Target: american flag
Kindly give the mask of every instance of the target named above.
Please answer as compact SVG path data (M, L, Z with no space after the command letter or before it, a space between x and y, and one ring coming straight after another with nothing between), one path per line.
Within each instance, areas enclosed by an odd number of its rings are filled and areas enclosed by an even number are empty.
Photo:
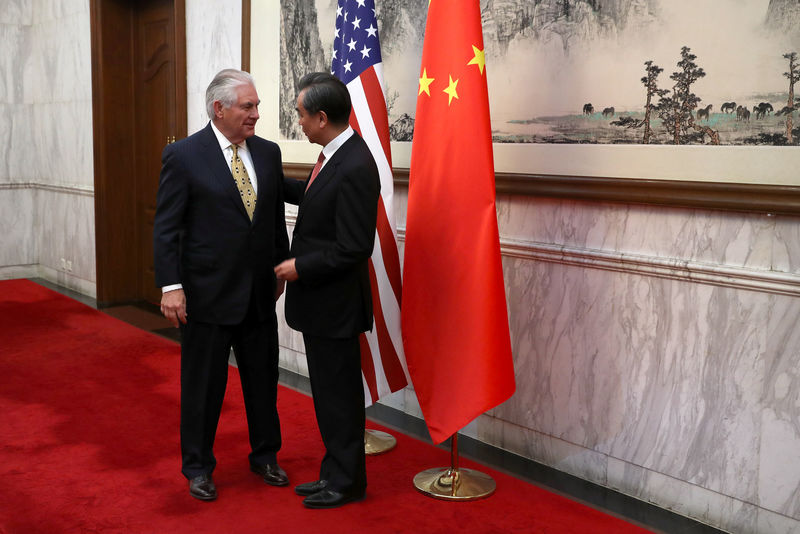
M402 285L393 204L393 181L388 121L382 65L374 0L338 0L331 72L347 85L353 106L349 124L366 140L379 169L381 184L375 245L369 266L374 314L373 330L361 335L361 356L366 405L371 405L384 395L404 388L409 382L402 342L400 310Z

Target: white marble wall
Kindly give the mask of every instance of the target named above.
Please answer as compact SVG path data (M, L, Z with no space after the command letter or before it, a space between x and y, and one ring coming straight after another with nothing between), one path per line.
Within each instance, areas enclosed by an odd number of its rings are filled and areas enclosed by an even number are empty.
M43 276L91 295L95 292L95 256L94 231L92 125L89 1L53 0L23 1L5 1L0 20L0 105L9 119L0 123L0 140L4 152L0 169L0 210L4 224L0 240L0 277Z
M4 0L0 15L0 110L9 119L0 122L0 278L40 276L92 296L96 294L91 69L91 42L89 0ZM192 0L186 4L187 45L188 132L193 133L207 123L204 100L205 89L213 75L222 68L241 66L241 3L221 0Z
M217 72L226 68L241 68L241 31L242 19L241 2L232 2L224 0L190 0L186 4L187 60L187 96L188 134L193 133L204 127L209 121L205 105L205 92L208 85Z
M800 316L799 219L783 217L526 198L503 197L498 206L518 391L509 401L478 420L474 431L481 440L734 532L796 532L800 527L800 379L800 340L795 327Z

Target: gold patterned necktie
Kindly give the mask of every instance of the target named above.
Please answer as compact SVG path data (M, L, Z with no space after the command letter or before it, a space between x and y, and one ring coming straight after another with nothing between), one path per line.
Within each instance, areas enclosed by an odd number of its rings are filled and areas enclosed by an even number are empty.
M252 221L257 199L256 194L249 177L247 170L238 154L238 145L232 144L231 146L233 153L231 164L231 171L249 218Z

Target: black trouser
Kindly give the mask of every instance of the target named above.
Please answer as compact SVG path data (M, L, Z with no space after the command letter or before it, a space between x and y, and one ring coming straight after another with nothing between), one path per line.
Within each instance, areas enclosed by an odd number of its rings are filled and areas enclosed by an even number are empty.
M251 450L249 460L252 465L276 462L276 454L281 445L280 424L277 409L278 353L277 321L273 310L271 319L260 320L252 304L243 322L236 325L220 325L196 322L189 315L186 325L182 325L181 370L181 431L182 473L190 479L203 474L210 474L216 466L213 448L217 426L226 389L230 348L234 350L241 381L249 431Z
M304 340L316 417L321 436L326 449L320 470L320 480L328 480L330 488L344 493L361 494L367 489L364 442L365 420L364 393L360 361L360 349L358 337L342 339L321 338L304 334Z

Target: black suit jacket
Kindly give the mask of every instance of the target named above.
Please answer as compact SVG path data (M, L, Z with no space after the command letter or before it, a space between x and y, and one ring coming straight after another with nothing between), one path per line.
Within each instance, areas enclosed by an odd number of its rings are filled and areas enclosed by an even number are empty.
M287 202L300 205L293 235L290 255L296 258L295 266L300 279L288 284L285 309L287 324L294 329L313 336L335 338L351 337L372 328L372 307L368 261L373 251L380 186L380 180L377 167L367 145L356 132L334 153L306 192L306 181L284 178L284 192Z
M253 135L246 141L255 169L257 181L257 202L252 223L248 217L229 166L210 125L187 138L166 146L163 152L154 228L155 281L158 287L182 283L187 301L187 314L195 321L217 324L236 324L242 321L247 311L251 296L256 299L260 317L265 318L273 313L276 282L273 267L288 257L288 238L286 230L282 189L282 167L280 149L276 144Z

